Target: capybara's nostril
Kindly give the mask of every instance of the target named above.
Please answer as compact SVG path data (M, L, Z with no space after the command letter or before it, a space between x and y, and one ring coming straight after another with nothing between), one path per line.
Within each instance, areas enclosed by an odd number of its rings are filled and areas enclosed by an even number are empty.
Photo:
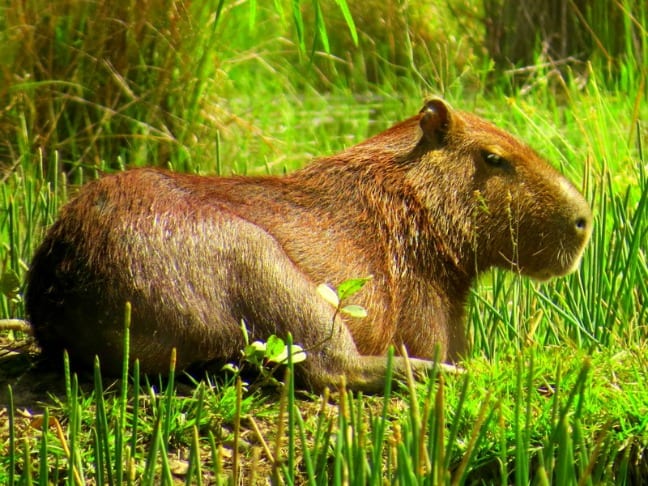
M575 226L575 230L578 234L585 235L589 235L592 229L593 221L591 210L587 207L585 207L580 211L578 211L577 215L574 221Z
M584 217L580 217L576 219L575 225L577 230L581 232L583 232L587 230L589 226L588 219Z

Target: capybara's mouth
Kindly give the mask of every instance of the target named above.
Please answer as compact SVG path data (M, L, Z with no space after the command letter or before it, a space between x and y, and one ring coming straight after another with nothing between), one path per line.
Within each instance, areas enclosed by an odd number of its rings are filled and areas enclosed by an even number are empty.
M556 278L565 276L575 272L580 266L586 245L586 241L574 252L570 253L558 252L555 257L555 266L544 266L538 270L529 268L521 267L520 269L522 273L536 280L543 282Z
M578 270L589 238L587 238L576 248L572 250L566 250L563 248L552 250L551 255L546 247L517 260L513 260L502 253L499 254L509 265L505 267L511 271L528 277L538 281L545 282L555 278L566 276Z

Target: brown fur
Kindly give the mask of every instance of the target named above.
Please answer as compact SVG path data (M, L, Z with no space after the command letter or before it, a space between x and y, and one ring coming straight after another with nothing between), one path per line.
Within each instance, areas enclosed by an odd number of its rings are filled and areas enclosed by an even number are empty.
M383 386L388 345L405 345L416 370L427 369L438 344L444 358L455 362L465 351L464 307L471 284L479 272L495 265L545 280L574 270L591 233L591 209L574 187L524 144L476 116L452 110L443 100L430 100L419 114L339 154L318 160L286 177L201 177L148 169L126 171L90 183L64 209L32 261L26 308L44 351L55 352L67 347L72 360L89 366L97 353L106 372L120 372L124 302L132 302L131 356L139 358L143 372L166 372L172 347L176 347L179 369L201 362L236 360L244 344L239 322L244 321L253 340L292 333L294 341L310 351L301 368L302 377L314 388L338 383L342 374L353 388L379 392ZM337 318L331 337L333 309L316 291L317 284L368 275L375 277L353 300L368 309L368 319ZM404 362L396 359L396 373L403 373Z

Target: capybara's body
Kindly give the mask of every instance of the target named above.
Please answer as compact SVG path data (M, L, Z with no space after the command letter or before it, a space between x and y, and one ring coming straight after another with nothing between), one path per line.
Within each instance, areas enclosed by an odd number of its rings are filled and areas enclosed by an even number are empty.
M375 391L383 388L387 347L404 345L416 369L426 368L439 345L444 359L457 360L465 350L464 308L471 283L479 272L495 265L541 279L562 275L576 268L591 231L591 215L587 203L572 185L522 143L475 116L452 110L444 101L432 99L420 113L361 144L284 177L204 177L144 169L122 172L88 184L63 210L34 257L28 281L27 310L38 340L48 354L66 348L74 364L89 365L98 354L103 370L116 374L121 368L125 302L132 302L131 353L145 372L167 372L172 348L177 349L177 367L238 359L244 344L241 322L253 340L292 333L293 341L307 350L308 358L300 366L301 377L314 389L338 383L342 374L353 388ZM368 318L356 319L338 315L316 290L319 283L337 284L351 277L374 276L353 300L367 309ZM396 359L396 372L402 372L402 359Z

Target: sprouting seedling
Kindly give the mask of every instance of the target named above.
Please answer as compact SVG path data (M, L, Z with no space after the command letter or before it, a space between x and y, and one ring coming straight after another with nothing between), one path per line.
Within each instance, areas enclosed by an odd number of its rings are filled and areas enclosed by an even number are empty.
M288 346L283 339L275 335L270 335L266 342L260 341L255 341L245 347L243 352L246 360L260 367L271 365L276 365L287 364L288 360ZM291 353L292 363L298 363L306 360L306 354L301 346L292 344L290 349Z
M343 305L344 301L361 290L367 282L374 277L371 275L366 277L349 279L344 281L335 289L327 284L321 284L317 287L317 291L321 297L335 308L335 311L332 318L331 332L328 339L332 337L336 320L338 314L343 314L355 318L363 318L368 315L366 310L362 305L352 304Z
M367 316L367 312L365 308L356 304L350 304L342 306L343 301L352 296L361 290L367 282L374 277L369 275L368 277L349 279L343 282L335 289L327 284L320 284L317 288L318 293L329 303L336 308L334 318L340 313L356 318L363 318Z
M248 362L260 368L269 364L286 364L288 360L288 346L283 339L273 334L268 337L266 342L258 340L250 343L249 335L245 321L241 320L240 327L246 345L242 351L243 359ZM306 359L306 354L301 346L293 344L290 350L293 363L297 363Z
M241 320L240 327L245 344L241 352L241 358L242 362L252 365L254 369L258 370L263 379L261 383L266 382L277 383L274 374L279 367L288 363L289 355L289 350L292 363L298 363L306 360L306 352L300 345L292 344L289 348L287 343L281 338L273 334L268 337L267 341L256 340L250 343L249 335L245 321ZM221 368L230 371L236 375L240 375L241 368L229 362Z

